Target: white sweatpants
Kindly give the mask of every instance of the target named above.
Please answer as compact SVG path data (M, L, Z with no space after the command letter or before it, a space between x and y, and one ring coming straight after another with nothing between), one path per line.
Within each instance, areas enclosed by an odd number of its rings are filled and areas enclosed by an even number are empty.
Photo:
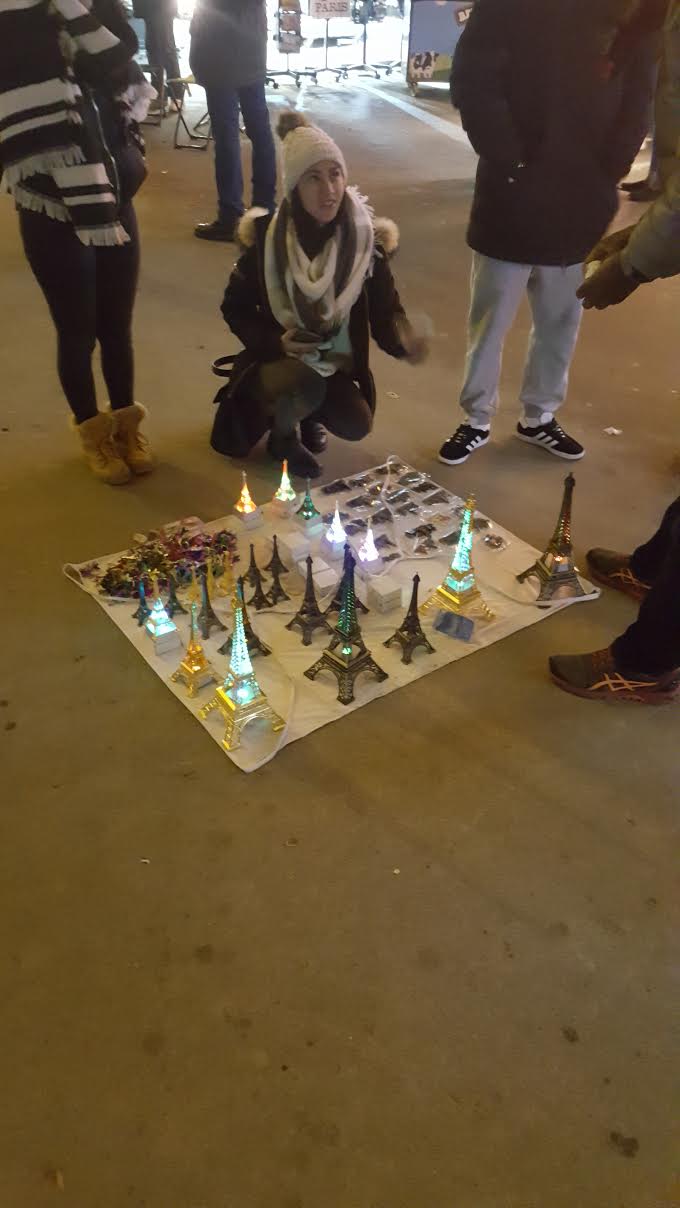
M520 399L527 421L537 423L543 414L554 414L566 397L570 365L577 339L583 309L575 293L582 281L582 264L563 267L531 266L496 260L475 252L473 256L465 377L460 400L462 408L473 424L489 425L498 407L498 392L504 340L513 322L525 291L528 295L533 321Z

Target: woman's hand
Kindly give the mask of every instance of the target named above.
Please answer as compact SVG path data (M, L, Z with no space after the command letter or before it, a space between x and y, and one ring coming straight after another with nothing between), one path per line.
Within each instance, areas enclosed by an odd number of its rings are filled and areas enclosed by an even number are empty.
M397 328L400 342L405 351L407 362L414 366L422 364L427 358L429 351L429 345L426 337L415 333L410 324L403 320L397 320Z
M301 339L301 333L296 328L285 332L281 338L281 344L284 355L289 357L300 358L311 351L315 350L319 345L321 341L318 339L313 339L309 338Z

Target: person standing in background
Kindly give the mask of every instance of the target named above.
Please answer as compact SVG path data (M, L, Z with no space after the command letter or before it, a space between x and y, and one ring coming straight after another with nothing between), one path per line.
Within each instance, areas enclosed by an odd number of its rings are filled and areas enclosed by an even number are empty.
M0 0L0 162L4 188L14 196L25 255L48 304L57 334L58 373L85 459L95 477L114 486L153 469L153 458L139 428L146 410L134 400L134 366L132 320L139 268L139 238L132 199L146 176L142 142L137 128L154 93L133 60L138 43L119 0L95 0L91 8L78 0L53 0L49 7L41 0ZM99 412L91 360L98 342L111 405Z
M605 56L619 25L628 20L636 0L476 0L455 54L451 79L452 102L460 111L463 125L480 157L468 233L473 259L465 378L460 398L463 422L439 450L440 461L457 466L489 441L491 423L496 412L504 340L526 294L534 317L528 357L519 396L522 412L516 431L518 438L563 459L576 460L585 454L582 445L563 430L554 416L566 396L569 372L581 320L581 307L576 297L585 256L615 215L618 202L617 184L630 167L646 131L655 55L653 39L634 45L620 67L613 73Z
M198 224L194 234L199 238L213 241L232 242L244 209L239 120L240 111L252 149L252 205L273 213L275 206L276 178L276 158L265 94L267 42L267 20L264 0L197 0L191 27L190 65L197 82L205 89L215 148L215 166L219 213L214 221Z
M174 34L174 21L177 16L177 0L133 0L133 12L135 17L143 19L145 24L145 37L147 60L151 76L151 81L159 96L157 104L161 107L164 80L177 81L181 76ZM180 84L169 84L168 92L177 105L182 100L183 88Z

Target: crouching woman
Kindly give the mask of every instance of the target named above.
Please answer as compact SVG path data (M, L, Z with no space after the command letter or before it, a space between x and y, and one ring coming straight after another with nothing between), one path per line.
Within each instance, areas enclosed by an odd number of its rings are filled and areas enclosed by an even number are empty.
M324 131L308 124L301 113L284 113L277 129L282 142L284 199L274 216L253 210L240 221L239 239L244 251L229 280L221 309L226 321L245 349L236 359L213 430L212 446L234 456L243 456L269 430L267 451L277 462L286 458L292 474L314 478L322 472L315 456L327 446L326 430L344 440L359 441L370 432L377 399L369 363L370 334L385 353L418 364L426 354L425 340L414 335L401 304L388 261L398 242L398 231L392 222L374 218L368 204L355 189L347 187L347 169L342 151Z

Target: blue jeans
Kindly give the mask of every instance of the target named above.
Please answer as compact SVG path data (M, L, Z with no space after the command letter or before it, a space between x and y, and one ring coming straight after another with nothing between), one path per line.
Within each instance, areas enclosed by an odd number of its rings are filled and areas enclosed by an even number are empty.
M252 145L252 204L273 211L275 204L276 180L276 158L265 94L264 81L236 89L225 86L210 86L205 89L215 146L215 167L220 220L230 224L244 213L243 188L239 128L239 108L242 114L247 135Z

